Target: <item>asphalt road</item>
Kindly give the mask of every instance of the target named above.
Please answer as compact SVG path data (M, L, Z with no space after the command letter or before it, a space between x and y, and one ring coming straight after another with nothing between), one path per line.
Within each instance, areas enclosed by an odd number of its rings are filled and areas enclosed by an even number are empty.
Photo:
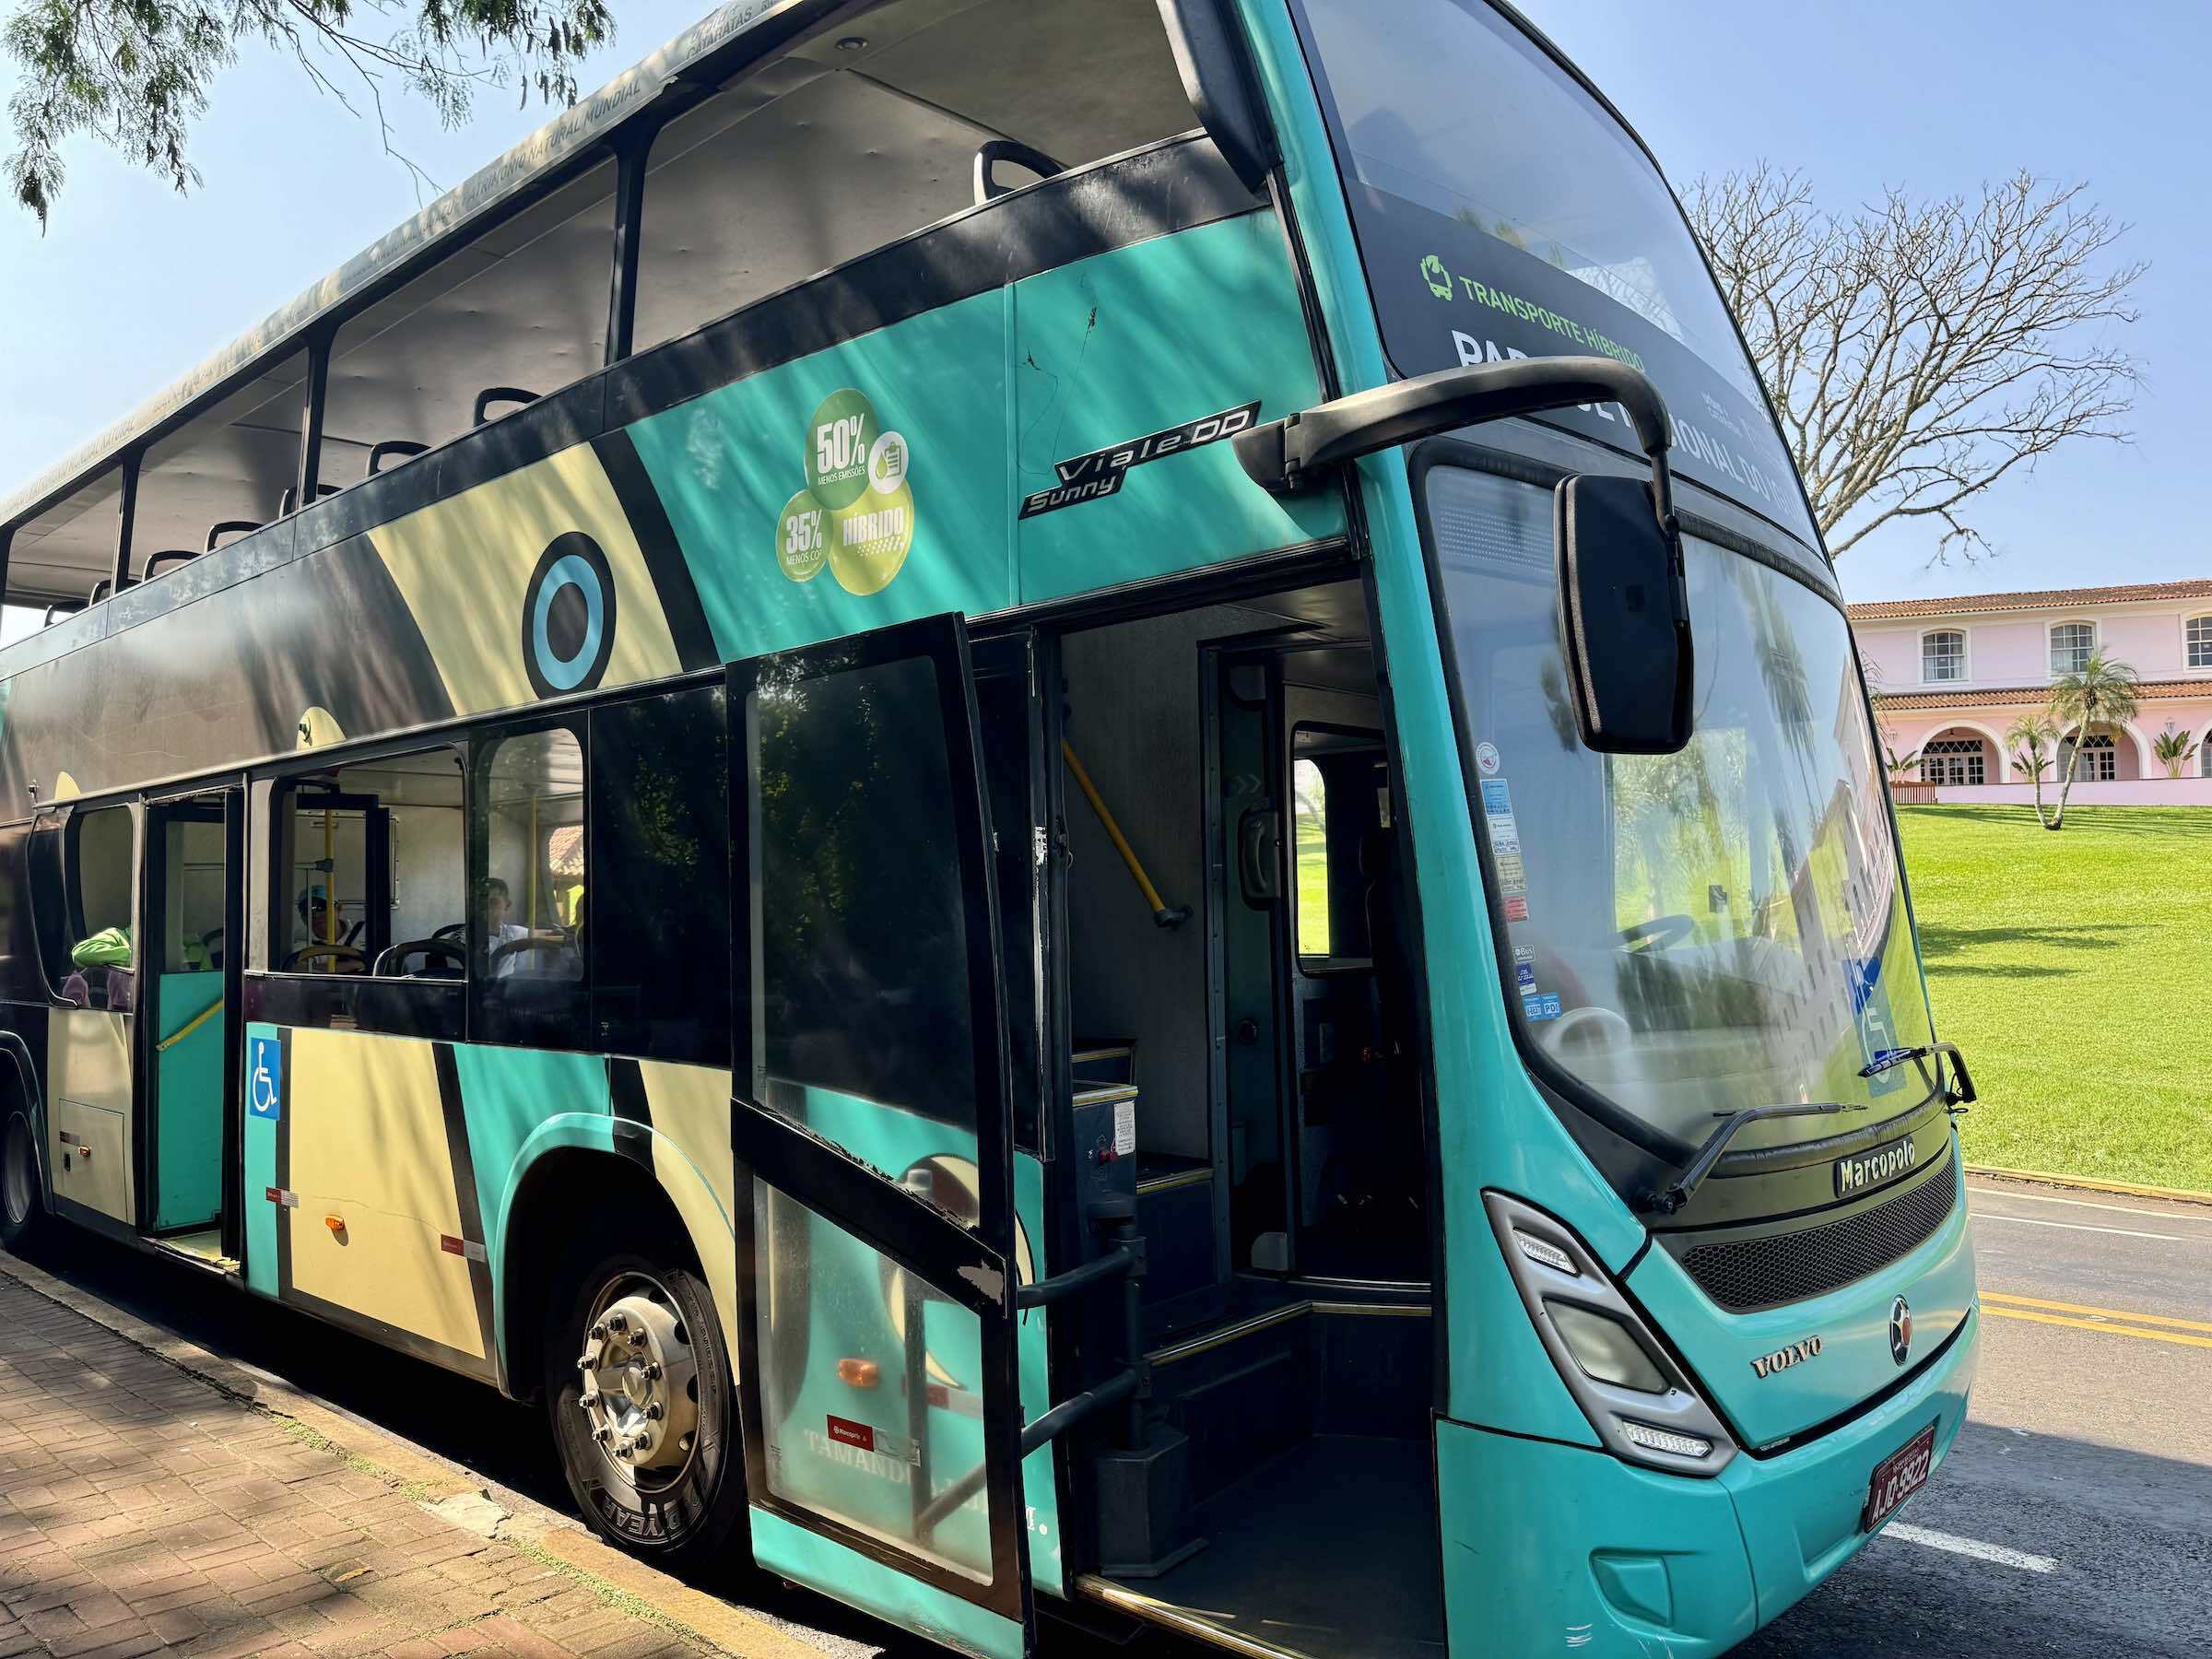
M1971 1199L1984 1305L1983 1340L1971 1418L1944 1468L1891 1528L1813 1596L1736 1652L1747 1659L1807 1655L2212 1655L2212 1208L1977 1181ZM227 1357L261 1368L540 1502L571 1509L538 1413L500 1401L480 1386L212 1285L195 1274L74 1232L36 1254L39 1265ZM939 1653L817 1597L743 1571L706 1586L789 1628L838 1658ZM1050 1659L1099 1652L1048 1629ZM1164 1640L1144 1645L1146 1659L1177 1659L1196 1652Z

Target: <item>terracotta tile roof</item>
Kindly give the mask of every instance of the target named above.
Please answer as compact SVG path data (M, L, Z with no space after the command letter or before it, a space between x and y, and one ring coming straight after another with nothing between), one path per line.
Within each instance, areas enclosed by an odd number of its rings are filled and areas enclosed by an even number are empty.
M1944 691L1922 691L1890 694L1876 693L1877 703L1886 712L1907 712L1918 710L2037 705L2046 701L2050 693L2047 686ZM2212 698L2212 677L2142 680L2136 688L2140 701Z
M1984 594L1936 598L1877 601L1848 606L1848 614L1855 622L2006 611L2070 608L2091 605L2212 598L2212 579L2195 579L2178 582Z

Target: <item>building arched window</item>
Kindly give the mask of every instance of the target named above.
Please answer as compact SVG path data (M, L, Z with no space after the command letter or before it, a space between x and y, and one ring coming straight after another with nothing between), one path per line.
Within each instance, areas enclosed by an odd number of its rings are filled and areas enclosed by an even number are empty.
M1921 771L1924 782L1945 785L1980 785L1987 782L1987 758L1985 741L1979 735L1947 735L1930 739L1921 748Z
M2188 618L2184 626L2184 658L2186 665L2193 669L2212 669L2212 613Z
M2212 729L2206 732L2206 740L2201 741L2198 751L2199 770L2200 776L2212 779Z
M2117 750L2112 735L2103 732L2094 732L2080 744L2080 761L2075 775L2077 782L2113 782L2117 777ZM2057 776L2062 780L2065 775L2073 745L2070 739L2061 742L2057 760Z
M1936 629L1922 635L1922 680L1928 683L1957 681L1966 679L1966 641L1963 631L1955 629Z
M2051 676L2057 677L2082 671L2095 649L2095 629L2092 623L2077 621L2055 624L2049 630L2049 660Z

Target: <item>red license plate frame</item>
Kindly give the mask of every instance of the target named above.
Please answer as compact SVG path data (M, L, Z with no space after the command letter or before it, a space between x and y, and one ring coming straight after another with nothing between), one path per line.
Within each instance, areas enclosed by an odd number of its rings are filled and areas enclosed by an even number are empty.
M1924 1486L1932 1470L1937 1423L1931 1421L1913 1435L1910 1441L1878 1463L1871 1473L1861 1519L1861 1531L1869 1533L1891 1516L1908 1499Z

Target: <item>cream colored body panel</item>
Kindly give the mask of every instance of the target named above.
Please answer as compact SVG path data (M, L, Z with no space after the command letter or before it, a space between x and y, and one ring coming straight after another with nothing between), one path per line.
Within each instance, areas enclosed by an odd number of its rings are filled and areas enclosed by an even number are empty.
M733 1162L730 1147L731 1074L728 1070L646 1061L639 1063L655 1132L652 1139L656 1180L674 1203L699 1256L723 1328L724 1348L735 1367L737 1324L736 1263L731 1218Z
M466 1257L443 1250L441 1237L462 1237L453 1163L430 1041L296 1028L290 1039L289 1186L300 1201L290 1214L290 1285L293 1289L476 1358L486 1358L485 1339Z
M132 1070L130 1050L134 1016L102 1010L74 1008L51 1010L48 1030L50 1092L48 1163L55 1194L127 1224L135 1224L135 1184L131 1159Z
M423 634L455 712L464 714L525 705L538 700L524 666L518 618L524 615L531 575L549 542L564 533L582 531L600 546L614 577L618 626L602 684L609 688L679 673L682 665L642 552L601 462L587 442L379 527L370 535Z

